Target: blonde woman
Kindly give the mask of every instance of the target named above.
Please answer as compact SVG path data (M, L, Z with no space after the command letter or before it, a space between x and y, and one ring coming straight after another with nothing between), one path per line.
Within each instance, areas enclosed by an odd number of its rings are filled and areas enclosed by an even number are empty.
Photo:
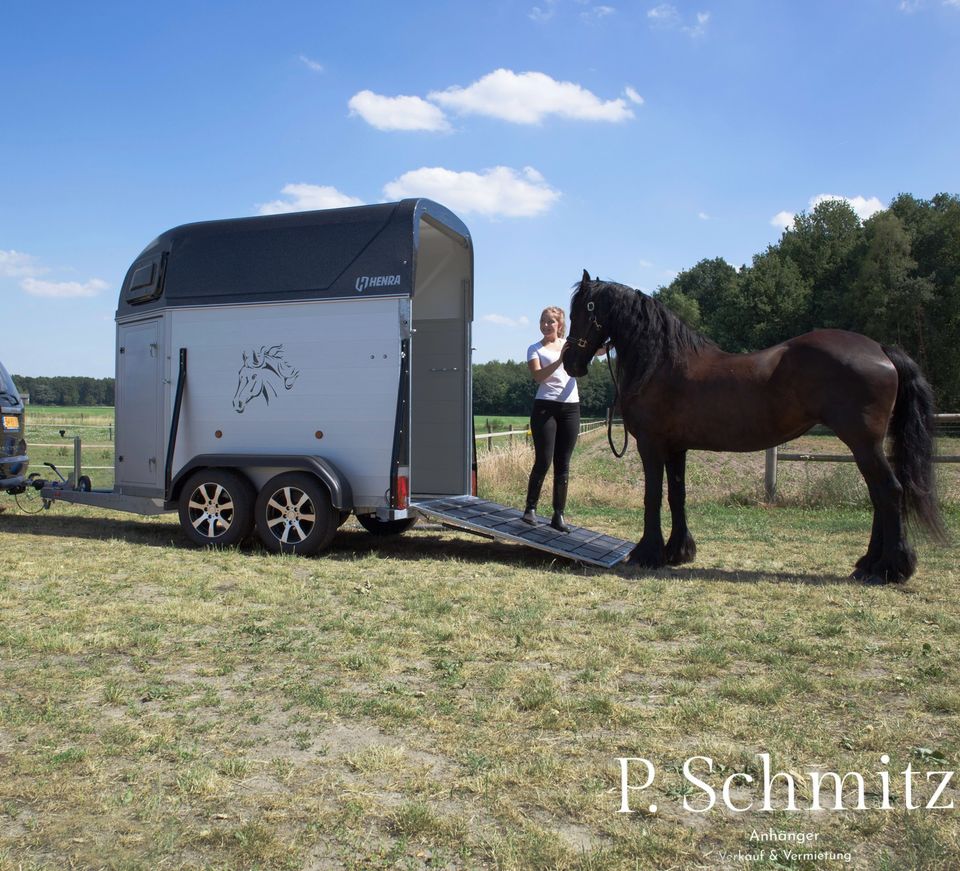
M569 532L563 517L567 495L570 460L579 434L580 420L580 406L576 380L568 375L562 365L561 354L565 344L565 315L561 308L550 306L540 316L540 328L543 338L529 347L527 353L528 366L535 382L538 386L530 422L535 450L535 462L529 478L526 502L523 520L532 525L537 525L536 509L544 480L552 462L554 470L553 513L550 525L561 532Z

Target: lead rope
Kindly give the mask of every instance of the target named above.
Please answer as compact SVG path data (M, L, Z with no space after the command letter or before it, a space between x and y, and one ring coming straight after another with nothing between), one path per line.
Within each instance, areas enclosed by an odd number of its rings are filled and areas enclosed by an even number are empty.
M629 434L624 420L623 424L624 428L623 445L622 449L618 452L613 442L612 434L612 430L614 411L619 405L620 396L618 380L614 374L610 357L611 343L608 342L606 346L607 350L606 354L609 372L614 385L615 392L613 405L607 408L607 433L609 446L615 457L622 458L627 450Z

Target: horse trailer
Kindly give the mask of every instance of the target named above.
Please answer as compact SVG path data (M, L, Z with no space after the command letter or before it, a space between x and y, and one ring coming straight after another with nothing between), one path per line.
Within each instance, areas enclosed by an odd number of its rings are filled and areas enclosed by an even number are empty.
M476 462L472 412L471 333L473 314L473 246L468 228L445 207L424 198L395 203L195 223L168 230L148 245L125 274L116 315L116 435L113 490L90 490L78 467L65 482L42 484L45 505L57 500L147 514L177 511L185 534L196 544L236 544L254 529L269 550L308 554L324 549L350 513L377 535L402 532L420 515L496 538L519 541L586 562L611 565L623 558L632 544L577 528L567 537L549 528L522 525L518 510L476 499Z

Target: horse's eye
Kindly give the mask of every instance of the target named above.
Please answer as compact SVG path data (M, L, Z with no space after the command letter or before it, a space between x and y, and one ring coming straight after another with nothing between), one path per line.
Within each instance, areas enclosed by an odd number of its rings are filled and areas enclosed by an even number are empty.
M586 307L587 311L593 312L594 308L594 303L595 302L591 301L587 303Z

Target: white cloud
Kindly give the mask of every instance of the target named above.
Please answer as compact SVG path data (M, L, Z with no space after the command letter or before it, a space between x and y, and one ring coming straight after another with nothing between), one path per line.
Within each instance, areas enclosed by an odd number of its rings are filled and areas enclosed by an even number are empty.
M525 316L516 319L500 314L493 313L491 314L483 315L480 320L498 325L512 328L521 327L525 327L529 325L529 319Z
M647 15L648 19L659 25L674 26L678 25L680 21L680 16L676 7L668 3L664 3L648 10Z
M629 85L625 87L624 93L628 100L637 105L643 105L645 101L643 97L633 87Z
M616 12L615 7L604 5L598 5L591 7L580 14L581 19L588 21L596 21L608 17Z
M555 13L556 9L556 0L545 0L544 7L534 6L528 14L528 17L535 21L546 21L551 19Z
M901 0L899 6L899 10L908 14L910 14L918 10L922 4L922 0Z
M277 200L258 206L258 214L267 215L310 210L336 208L363 205L363 200L345 194L333 187L301 183L286 185L281 192L290 199L284 200Z
M48 298L75 298L94 297L109 286L106 282L95 278L83 283L77 282L58 282L42 281L28 276L21 283L22 289L32 296Z
M455 86L428 94L428 99L460 114L478 114L523 124L537 124L551 114L579 120L618 122L634 117L624 98L603 101L590 91L575 83L558 81L541 72L516 73L503 67L492 72L465 88Z
M709 12L697 12L695 18L695 23L685 24L682 16L676 7L669 3L664 3L648 10L647 18L654 26L665 29L677 29L694 38L702 37L706 32L706 28L711 16Z
M706 28L710 18L710 12L698 12L696 15L696 25L684 26L683 31L694 38L703 36L706 32Z
M960 9L960 0L943 0L943 5L952 7Z
M813 211L820 203L833 200L843 201L849 204L860 220L864 221L885 208L882 202L876 197L865 198L861 196L852 197L830 194L819 194L810 199L808 205L809 210ZM783 229L791 228L796 214L788 211L780 211L770 221L770 225Z
M13 250L0 250L0 277L10 277L15 278L34 277L48 271L41 266L33 256Z
M655 265L650 261L643 259L636 261L640 267L645 268L651 268Z
M399 199L407 197L425 197L437 200L457 212L478 214L486 216L529 217L544 213L560 198L560 193L549 186L541 174L529 166L519 172L509 167L497 166L482 173L458 172L440 167L424 167L404 174L384 187L384 193L388 199Z
M780 211L770 221L771 225L782 229L786 229L792 226L795 217L794 213L787 211Z
M698 212L698 218L702 220L706 221L710 220L710 215L702 211Z
M445 131L451 128L441 109L417 96L403 96L389 97L377 94L369 90L364 90L351 97L348 104L352 115L358 115L371 125L380 130L404 130Z
M300 55L299 58L302 63L311 70L315 72L323 72L324 68L323 65L315 61L304 55Z
M832 200L839 200L847 202L863 222L886 207L877 197L865 198L861 196L847 197L831 194L820 194L810 199L809 206L811 211L822 202Z

